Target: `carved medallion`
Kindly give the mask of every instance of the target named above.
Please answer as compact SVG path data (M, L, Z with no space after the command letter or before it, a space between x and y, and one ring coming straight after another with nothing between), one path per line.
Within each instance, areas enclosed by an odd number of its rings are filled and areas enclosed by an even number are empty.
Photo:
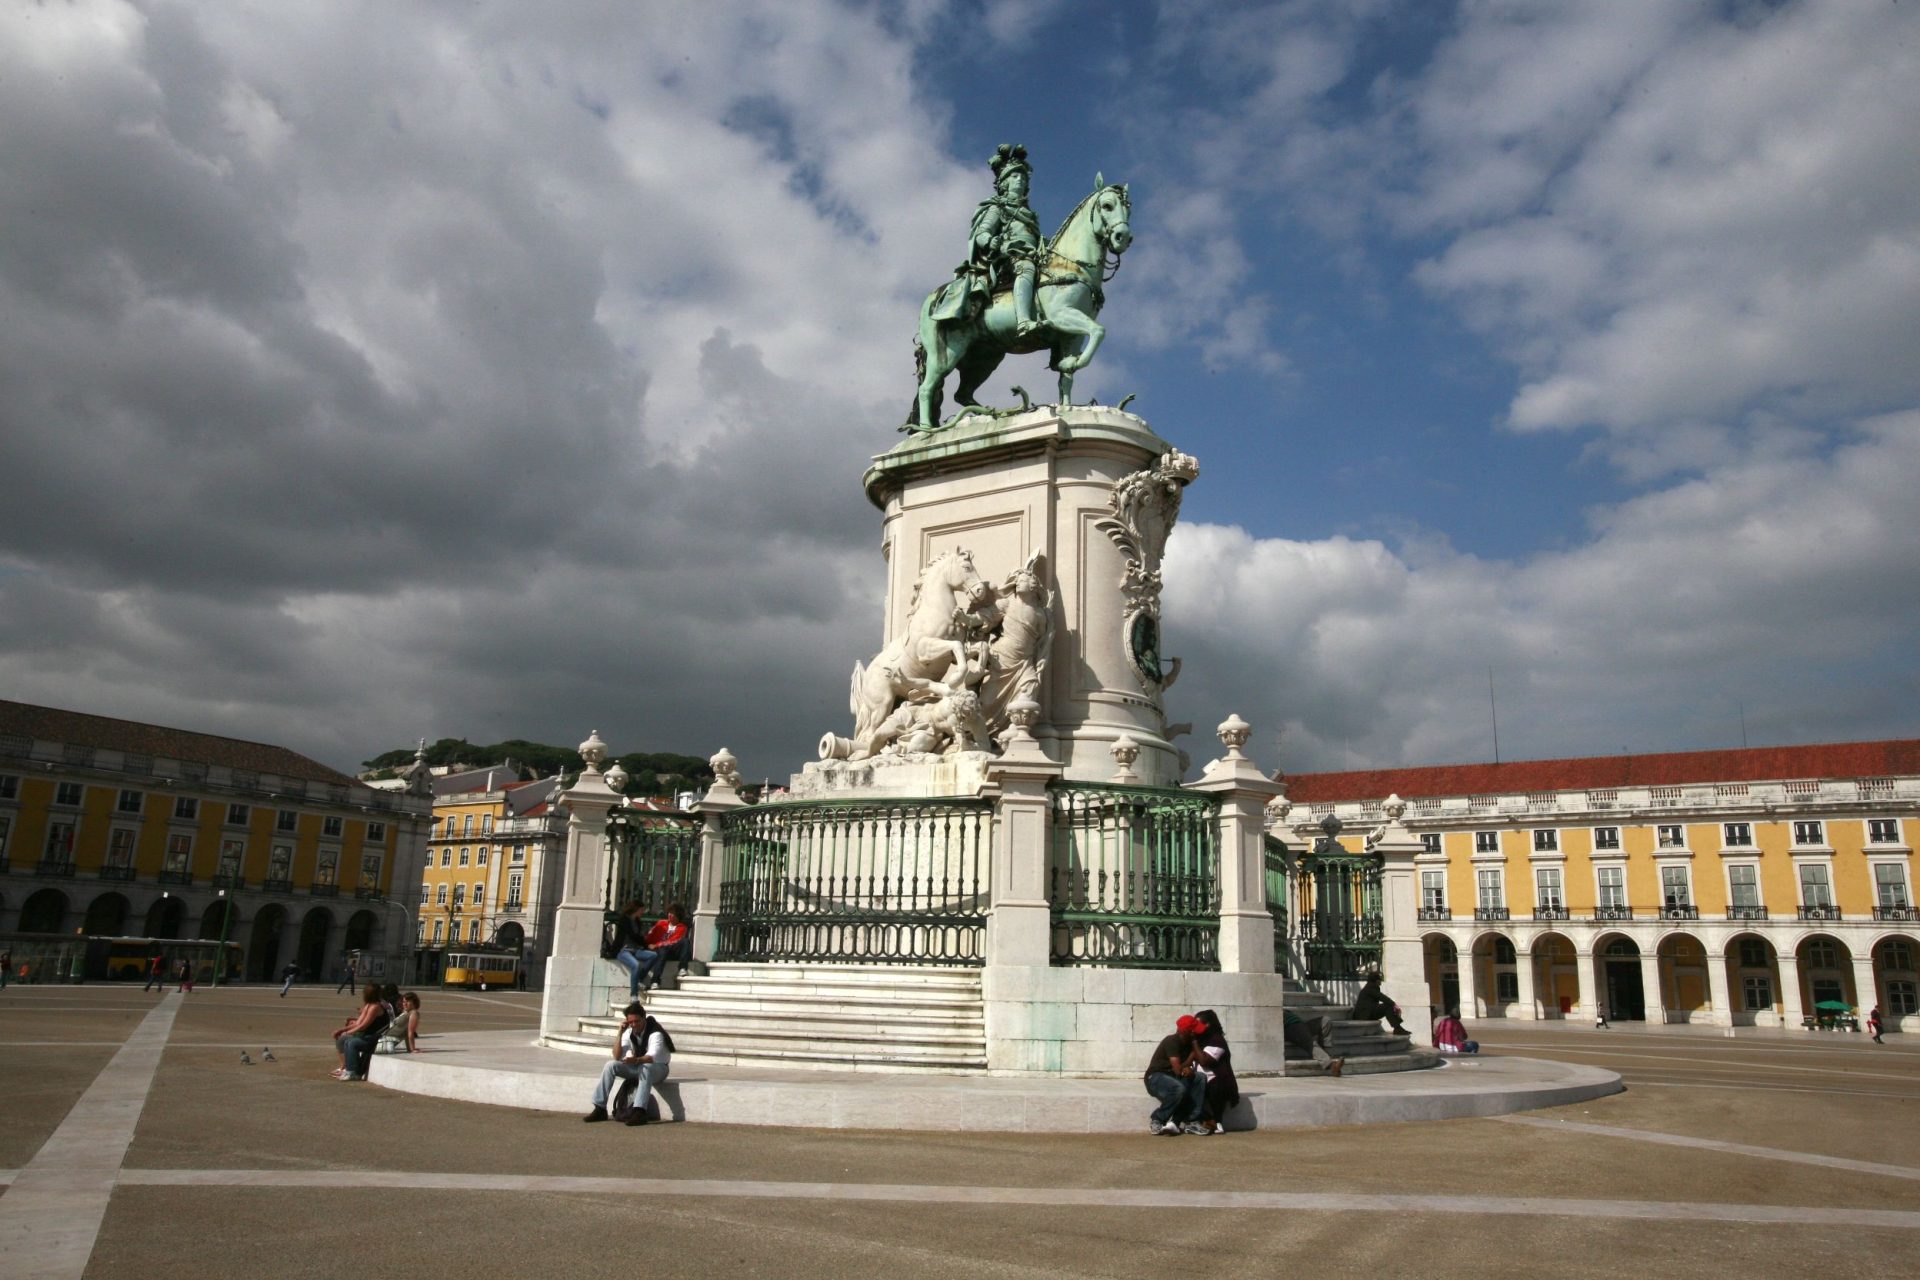
M1131 473L1115 483L1109 502L1110 514L1095 523L1126 557L1126 569L1120 584L1124 603L1122 633L1129 661L1144 690L1155 696L1172 680L1160 663L1159 615L1161 583L1160 566L1165 544L1177 518L1185 486L1199 475L1197 459L1172 449L1150 468Z

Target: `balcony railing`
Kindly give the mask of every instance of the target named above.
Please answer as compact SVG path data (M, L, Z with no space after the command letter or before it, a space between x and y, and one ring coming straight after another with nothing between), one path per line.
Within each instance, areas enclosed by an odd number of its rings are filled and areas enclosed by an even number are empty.
M1727 919L1737 921L1764 921L1768 919L1768 910L1764 906L1752 905L1733 905L1728 908Z
M1563 906L1541 906L1534 909L1533 918L1537 921L1566 921L1570 918L1567 909Z
M159 883L166 884L192 885L192 873L188 870L163 870L158 873L157 879Z
M1497 922L1508 921L1510 917L1509 909L1504 907L1476 906L1474 913L1474 919L1478 921Z
M272 893L291 893L295 890L292 881L285 878L269 878L262 882L262 891Z
M523 910L523 904L519 901L509 901L500 908L500 914L514 916L520 915Z
M1417 919L1422 922L1431 921L1450 921L1452 917L1451 909L1445 906L1423 906L1418 908Z
M133 881L136 877L136 869L131 865L105 865L99 869L98 878L102 880L115 881Z
M1660 918L1667 920L1698 920L1700 917L1698 907L1691 904L1669 903L1661 907Z
M355 898L361 900L369 900L381 897L380 889L376 886L361 886L356 888L354 894Z
M1910 904L1894 906L1882 905L1874 907L1874 920L1879 921L1893 921L1912 922L1920 920L1920 909Z
M236 890L244 887L244 882L242 874L238 872L217 872L210 880L210 886L217 889L223 888Z
M43 859L36 866L35 875L41 877L70 878L75 875L75 864L69 859Z
M1633 907L1629 906L1597 906L1594 911L1592 919L1596 922L1631 921L1634 917Z
M1829 904L1803 905L1798 910L1799 919L1805 921L1838 921L1842 919L1841 911L1837 906Z
M317 883L310 885L308 892L311 897L338 897L340 887L336 884L323 884Z

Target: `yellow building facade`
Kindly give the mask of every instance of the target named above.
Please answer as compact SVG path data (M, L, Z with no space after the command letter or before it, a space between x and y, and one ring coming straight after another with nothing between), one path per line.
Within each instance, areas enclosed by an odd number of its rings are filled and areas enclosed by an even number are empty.
M1860 1020L1877 1004L1890 1027L1920 1030L1920 922L1913 898L1913 840L1920 829L1920 742L1888 742L1304 775L1288 781L1296 818L1336 813L1352 828L1376 821L1381 798L1396 793L1409 803L1404 822L1426 845L1415 861L1431 1004L1471 1017L1599 1019L1806 1027L1846 1007Z
M0 702L0 935L226 940L241 947L241 976L264 982L292 962L311 981L339 974L348 951L364 953L366 967L399 972L411 937L411 904L393 893L412 889L424 846L430 801L422 794L379 791L286 748L20 703Z
M560 781L556 778L521 781L510 762L496 767L449 774L433 779L433 813L419 890L416 980L437 979L448 951L464 946L491 945L519 951L528 984L541 982L560 881L566 825L550 804Z

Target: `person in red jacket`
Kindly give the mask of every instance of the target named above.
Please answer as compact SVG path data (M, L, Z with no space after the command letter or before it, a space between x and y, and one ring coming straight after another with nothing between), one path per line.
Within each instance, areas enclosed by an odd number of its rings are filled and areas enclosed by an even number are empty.
M669 960L677 960L684 964L691 954L690 932L683 904L676 903L669 905L665 917L654 924L647 934L643 950L637 954L641 963L640 978L642 990L651 989L661 978L665 963Z

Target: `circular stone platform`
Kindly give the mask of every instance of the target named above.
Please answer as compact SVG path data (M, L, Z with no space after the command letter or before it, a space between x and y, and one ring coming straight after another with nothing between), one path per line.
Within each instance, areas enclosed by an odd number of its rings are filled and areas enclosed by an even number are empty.
M1152 1100L1137 1079L1000 1077L966 1074L891 1074L714 1066L680 1063L659 1091L663 1118L700 1122L820 1128L1086 1133L1142 1131ZM1448 1060L1440 1069L1337 1079L1243 1078L1243 1101L1227 1119L1227 1130L1400 1122L1498 1115L1578 1102L1623 1091L1619 1075L1601 1069L1528 1058L1482 1056ZM374 1056L369 1079L379 1086L427 1096L539 1110L584 1113L602 1065L595 1057L532 1045L526 1032L479 1032L440 1036L420 1055Z

